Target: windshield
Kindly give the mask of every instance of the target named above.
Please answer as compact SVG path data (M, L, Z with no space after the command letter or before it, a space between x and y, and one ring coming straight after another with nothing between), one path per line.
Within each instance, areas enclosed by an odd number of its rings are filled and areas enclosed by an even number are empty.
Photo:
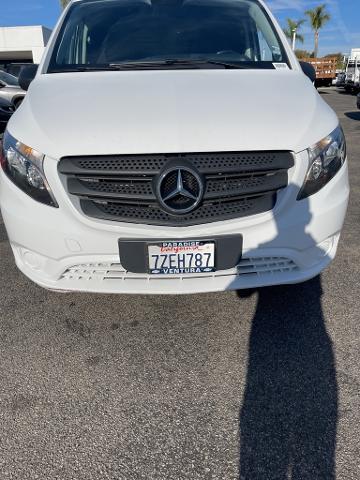
M0 71L0 81L1 81L8 85L13 86L19 86L18 81L16 77L7 73L3 71Z
M188 67L198 60L203 61L230 62L234 65L251 68L274 68L273 62L289 64L283 47L267 14L256 0L86 0L72 4L57 38L49 64L48 72L66 71L78 67L85 69L108 67L124 63L131 63L131 67L136 68L136 63L147 62L158 68L175 68L175 64L167 61L174 60L187 62Z

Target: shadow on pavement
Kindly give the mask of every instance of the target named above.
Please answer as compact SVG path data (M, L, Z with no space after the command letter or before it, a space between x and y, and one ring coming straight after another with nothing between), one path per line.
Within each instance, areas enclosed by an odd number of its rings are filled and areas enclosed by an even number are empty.
M360 111L355 111L353 112L346 112L345 115L348 118L353 120L360 121Z
M240 480L274 479L313 480L318 479L335 480L335 455L337 420L337 384L332 343L326 331L320 302L322 291L320 276L311 281L297 286L272 287L258 290L258 303L253 321L250 339L248 368L245 395L240 417Z
M317 277L305 283L296 285L270 287L254 290L238 290L238 297L242 298L256 293L258 297L257 306L252 323L249 345L249 354L244 398L240 414L240 480L298 480L335 479L335 452L337 427L338 395L334 355L331 341L326 331L321 302L322 293L321 278ZM260 248L272 247L280 244L285 234L290 236L286 241L290 241L295 249L297 240L303 245L317 249L316 242L306 231L312 217L308 201L302 200L298 213L305 228L299 233L299 226L285 227L274 217L279 234L270 242L263 244ZM319 248L315 258L325 257L326 253Z

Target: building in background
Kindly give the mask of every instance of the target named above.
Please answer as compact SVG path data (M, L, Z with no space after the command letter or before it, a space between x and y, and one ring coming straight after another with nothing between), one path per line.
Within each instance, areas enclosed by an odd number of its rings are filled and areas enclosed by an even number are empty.
M7 66L11 64L34 63L39 63L41 59L45 47L51 35L51 30L42 26L25 26L15 27L0 27L0 68L7 69Z

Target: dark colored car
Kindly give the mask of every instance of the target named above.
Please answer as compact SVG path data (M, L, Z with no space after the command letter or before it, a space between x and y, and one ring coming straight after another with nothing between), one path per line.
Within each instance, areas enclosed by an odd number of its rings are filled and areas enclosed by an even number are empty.
M18 77L22 68L27 66L32 63L30 62L23 63L17 62L19 63L11 63L7 64L3 70L4 70L8 73L16 77Z
M340 88L345 86L346 74L345 72L340 72L342 73L337 74L337 76L336 80L335 85Z
M2 98L0 98L0 133L2 133L5 129L7 123L14 112L15 108L13 104L7 100Z

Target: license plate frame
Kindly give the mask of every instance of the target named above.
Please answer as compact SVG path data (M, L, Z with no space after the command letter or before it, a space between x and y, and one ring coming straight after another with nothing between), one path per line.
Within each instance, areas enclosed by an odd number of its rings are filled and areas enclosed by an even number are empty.
M135 274L148 275L149 266L148 261L147 245L158 243L165 241L177 241L179 237L161 237L142 239L129 237L118 239L118 243L119 259L121 264L126 271ZM242 257L243 243L243 234L231 234L229 235L220 235L201 237L180 237L185 240L197 238L203 241L215 241L215 267L217 272L234 268L240 261ZM156 278L155 275L150 277Z
M200 275L212 273L216 271L216 241L207 239L195 240L190 240L167 240L147 243L146 248L148 271L149 275L163 275L167 276L178 275Z

